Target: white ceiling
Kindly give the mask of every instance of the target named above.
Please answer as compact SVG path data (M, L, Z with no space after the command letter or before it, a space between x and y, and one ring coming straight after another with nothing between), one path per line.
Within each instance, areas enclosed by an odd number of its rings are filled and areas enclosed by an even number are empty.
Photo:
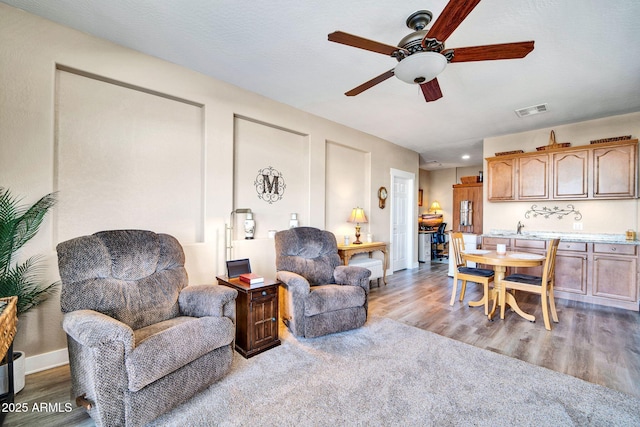
M273 0L269 1L229 0L55 0L0 0L6 3L70 27L189 68L297 108L377 136L419 152L423 169L432 169L479 164L482 160L482 138L632 112L640 111L640 0L483 0L447 40L447 48L535 40L535 50L523 59L449 64L438 78L444 97L426 104L418 86L406 84L394 77L354 97L345 97L344 92L394 67L397 62L391 57L327 41L327 33L339 30L395 46L410 30L405 25L406 18L418 9L432 10L435 23L447 0ZM549 112L519 119L513 110L547 102ZM461 160L462 153L471 155L470 160Z

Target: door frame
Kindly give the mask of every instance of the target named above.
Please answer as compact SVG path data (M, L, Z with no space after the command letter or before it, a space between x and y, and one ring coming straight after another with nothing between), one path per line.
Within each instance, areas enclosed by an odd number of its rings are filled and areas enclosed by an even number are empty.
M417 222L417 206L415 186L416 176L414 173L392 168L390 170L390 182L391 182L389 194L390 210L390 249L391 255L389 259L391 274L395 271L393 252L395 247L393 226L394 228L394 212L393 205L395 202L395 195L394 193L395 181L398 177L409 181L408 185L409 191L407 202L408 203L407 216L407 228L405 231L409 237L406 241L406 252L408 260L407 268L416 268L418 263L413 261L416 254L415 250L417 233L415 230Z

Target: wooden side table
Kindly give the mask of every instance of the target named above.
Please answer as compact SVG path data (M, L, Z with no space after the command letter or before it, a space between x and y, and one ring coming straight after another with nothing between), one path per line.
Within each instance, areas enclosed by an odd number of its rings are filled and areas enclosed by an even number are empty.
M243 357L248 358L281 344L278 335L278 287L280 282L276 280L265 279L264 283L254 285L250 285L241 281L237 278L230 279L226 276L217 276L218 284L230 287L238 291L238 296L236 300L236 331L235 348Z
M361 253L369 253L369 257L371 258L373 252L380 251L384 253L383 272L383 281L386 286L386 274L388 263L387 245L383 242L371 242L373 243L368 243L344 245L338 245L338 253L342 260L344 265L349 265L349 261L352 256Z

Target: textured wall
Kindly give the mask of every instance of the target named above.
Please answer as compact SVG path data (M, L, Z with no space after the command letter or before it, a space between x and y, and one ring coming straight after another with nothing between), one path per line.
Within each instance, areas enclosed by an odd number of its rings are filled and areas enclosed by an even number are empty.
M85 194L60 189L60 208L44 225L40 234L22 252L25 257L38 253L47 254L48 279L57 280L55 247L61 237L76 233L148 224L152 228L170 228L184 243L190 283L212 283L216 274L224 273L224 247L225 225L235 204L256 191L234 183L234 151L236 118L241 117L303 137L307 153L294 160L307 177L293 193L303 195L303 224L322 228L344 220L345 212L324 210L327 197L326 157L327 141L335 141L370 156L369 169L353 177L360 189L364 172L372 177L364 191L365 208L376 225L380 240L389 240L389 209L378 210L376 195L379 185L389 186L389 169L395 168L418 174L418 154L372 136L308 114L195 72L86 35L0 3L0 112L0 185L7 186L30 202L55 189L60 171L73 187L80 187L72 164L83 161L83 156L73 157L73 150L63 142L63 159L59 159L56 144L60 135L56 116L57 68L77 70L81 75L98 76L131 94L132 88L145 94L160 94L175 100L188 100L189 106L184 117L189 123L189 139L183 156L165 135L158 135L158 153L149 153L149 161L168 161L157 156L168 150L171 164L164 173L183 185L165 190L156 182L149 182L147 198L171 198L168 217L156 204L154 209L141 209L118 216L123 194L110 193L107 170L120 168L124 150L138 146L102 147L100 182L90 183L102 192L101 200L93 200ZM21 318L15 346L31 356L65 348L66 344L60 325L59 301L55 298ZM92 125L112 137L125 128L135 132L136 126L124 122L154 110L157 104L142 102L135 105L134 114L118 119L100 120L114 106L86 104L95 111L82 120L92 119ZM237 254L257 259L254 265L267 270L272 263L273 241L260 234L254 242L244 242ZM163 178L161 170L143 171L142 175L115 174L117 185L137 185L136 180L152 176ZM92 217L86 222L72 216L74 207L83 206ZM283 212L273 212L275 218L286 217L294 207L281 204ZM201 120L201 146L192 142L200 137L193 133L197 120ZM90 101L96 99L89 88L78 95ZM176 198L185 199L187 207L181 210L175 208ZM84 135L80 140L90 140L87 128L81 128ZM150 132L156 127L146 125L138 129ZM146 134L145 145L154 139ZM130 201L133 196L129 192L124 199ZM129 162L127 168L135 167L135 162ZM145 151L157 149L146 145ZM195 118L191 104L198 112ZM62 160L64 171L58 169Z

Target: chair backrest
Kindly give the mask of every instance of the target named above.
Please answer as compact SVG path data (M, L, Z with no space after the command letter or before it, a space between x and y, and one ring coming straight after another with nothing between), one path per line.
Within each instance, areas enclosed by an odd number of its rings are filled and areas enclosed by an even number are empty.
M437 231L435 234L435 239L436 243L445 243L446 241L445 235L445 231L447 224L447 223L442 222L439 226Z
M320 285L334 283L334 269L342 263L338 254L336 238L333 233L311 227L297 227L289 230L279 231L275 237L276 261L276 269L293 272L299 274L307 279L311 285Z
M450 248L453 248L454 260L457 267L465 266L466 264L462 257L462 252L465 250L463 233L459 232L450 232Z
M184 264L184 253L182 247L174 237L143 230L116 230L101 232L60 243L57 247L59 271L62 280L61 297L61 308L64 313L89 308L114 318L136 329L175 317L179 315L178 297L181 290L188 285L188 279Z
M547 251L545 262L543 269L542 284L547 283L554 278L555 268L555 261L560 239L553 239L549 241Z

